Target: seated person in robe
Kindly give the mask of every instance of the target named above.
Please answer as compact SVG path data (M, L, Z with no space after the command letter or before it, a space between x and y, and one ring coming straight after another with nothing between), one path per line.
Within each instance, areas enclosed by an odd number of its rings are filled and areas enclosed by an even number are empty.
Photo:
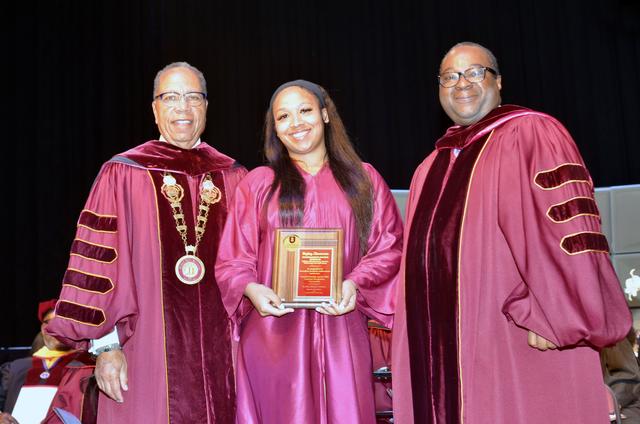
M95 365L93 358L85 352L71 350L54 337L45 333L44 329L55 314L54 310L57 299L53 299L39 303L38 316L41 323L41 332L44 345L30 357L15 360L8 365L3 383L0 389L6 397L4 407L0 416L0 424L17 424L19 416L13 416L14 410L22 409L26 405L28 409L34 408L41 410L43 414L40 420L46 424L62 422L60 416L66 413L71 414L84 423L95 422L95 405L91 403L95 397L88 395L94 385L90 381ZM34 393L51 388L46 399L40 398L39 402L48 402L48 405L36 405L31 397Z

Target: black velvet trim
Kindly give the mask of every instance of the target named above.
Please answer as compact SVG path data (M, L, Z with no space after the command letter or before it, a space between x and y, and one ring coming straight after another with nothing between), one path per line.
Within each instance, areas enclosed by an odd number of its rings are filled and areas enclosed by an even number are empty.
M92 212L87 210L83 210L80 215L79 219L78 224L89 228L95 231L102 232L116 232L117 228L117 218L114 216L100 216Z
M56 315L85 325L99 326L103 324L106 319L104 313L101 309L94 308L77 304L62 300L59 300L56 306Z
M605 236L601 233L584 232L565 237L561 243L563 250L570 254L575 254L591 252L596 252L609 253L609 247Z
M83 272L72 269L67 269L63 279L63 284L71 285L81 289L96 292L103 294L108 292L113 289L114 286L112 282L109 278L95 275L87 274Z
M192 149L182 149L166 142L158 141L150 141L114 157L113 161L121 161L121 158L125 158L133 165L141 166L149 169L164 170L195 176L201 175L206 173L230 168L234 165L235 161L204 143Z
M71 249L71 254L79 255L85 258L107 263L111 263L115 261L117 257L116 250L110 247L94 245L83 240L75 239L72 244Z
M427 176L413 217L407 249L406 270L407 327L410 353L414 415L414 423L438 423L457 424L461 422L460 411L460 373L458 359L458 270L459 244L467 191L474 165L489 137L488 133L469 145L461 151L452 166L448 178L442 186L449 162L451 150L443 148L438 154ZM429 255L425 257L427 242Z
M406 264L405 277L407 328L409 347L414 423L419 424L432 422L431 418L433 413L431 402L433 396L431 392L432 368L429 345L430 337L428 294L425 252L428 232L439 193L439 189L444 179L449 162L450 150L442 150L437 155L428 173L413 217L406 249Z
M235 396L233 367L231 354L230 323L222 302L214 271L219 241L227 214L223 174L219 172L212 173L213 182L221 190L222 200L211 205L205 232L196 255L206 264L204 278L197 285L187 285L180 282L175 275L175 265L178 259L185 254L184 244L177 231L171 208L168 201L160 192L163 176L161 172L150 172L156 188L162 250L162 295L163 299L169 399L169 422L208 422L208 415L215 416L215 423L235 423ZM195 244L195 221L191 196L197 194L185 189L182 205L187 227L187 237L189 244ZM188 187L187 177L182 174L173 174L179 184L184 188ZM200 405L196 409L191 405Z
M454 126L449 128L443 137L436 142L436 148L440 149L463 148L473 142L473 137L483 129L506 117L523 112L532 111L532 110L521 106L513 105L504 105L494 109L490 112L480 121L474 124L467 126Z
M547 190L557 188L570 182L589 182L589 176L587 170L582 165L574 164L564 164L554 169L539 172L535 177L535 183L540 187Z
M583 198L575 198L561 204L555 205L550 208L547 214L552 221L557 222L565 222L581 215L593 215L598 216L598 210L594 199L582 197Z

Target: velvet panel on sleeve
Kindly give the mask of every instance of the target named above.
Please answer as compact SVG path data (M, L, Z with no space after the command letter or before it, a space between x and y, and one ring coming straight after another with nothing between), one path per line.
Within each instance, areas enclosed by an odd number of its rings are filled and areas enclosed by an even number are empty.
M629 322L629 312L610 261L607 241L601 230L600 218L594 198L593 183L573 140L561 124L551 117L532 116L515 120L513 125L505 124L501 137L503 158L501 162L513 164L499 170L499 225L512 253L522 280L504 302L503 312L518 325L545 337L559 346L569 346L587 343L599 347L610 345L625 336L629 326L619 324Z
M130 218L125 200L128 196L123 187L132 187L127 184L116 184L115 178L126 179L131 177L130 166L114 163L107 163L102 168L92 188L91 192L78 220L76 234L70 250L70 259L62 281L62 288L56 308L56 317L48 326L46 330L66 343L77 348L88 349L88 339L97 339L112 331L117 324L121 343L124 343L133 332L138 308L136 290L132 275L130 249L131 234L127 222Z

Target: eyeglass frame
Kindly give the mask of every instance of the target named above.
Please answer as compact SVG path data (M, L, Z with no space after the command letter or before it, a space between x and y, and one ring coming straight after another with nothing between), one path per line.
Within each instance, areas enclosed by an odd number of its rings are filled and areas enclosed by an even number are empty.
M446 88L453 88L457 86L462 76L467 82L473 84L477 84L482 82L485 80L487 71L492 74L493 74L496 79L499 75L498 72L494 69L490 67L484 66L476 67L478 66L472 66L461 72L444 72L447 73L456 74L459 76L456 80L454 85L447 87L443 85L440 81L441 75L437 76L438 83L441 87ZM483 78L479 81L473 82L468 80L464 74L471 70L475 70L476 69L483 69Z
M191 91L183 93L181 93L174 91L167 91L169 92L164 92L154 96L154 100L160 100L164 104L169 107L176 107L167 104L161 97L167 94L175 94L180 96L180 99L176 105L180 103L181 101L185 100L186 104L187 104L193 107L198 107L203 103L207 101L207 93L195 91ZM190 94L199 94L203 96L202 103L195 105L190 104L186 99L185 95L186 96Z

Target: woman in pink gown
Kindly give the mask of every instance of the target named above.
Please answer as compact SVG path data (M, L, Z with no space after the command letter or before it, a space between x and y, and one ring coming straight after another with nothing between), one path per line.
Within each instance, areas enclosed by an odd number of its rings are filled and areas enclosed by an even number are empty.
M225 307L236 325L237 423L375 423L371 354L367 329L367 316L390 327L393 318L395 280L401 256L402 222L392 195L382 178L371 165L362 162L354 151L333 102L324 89L308 81L298 80L281 85L272 96L265 124L265 153L269 164L249 173L238 186L223 234L217 259L216 274ZM281 308L281 301L271 288L272 263L275 229L280 227L342 228L344 235L342 301L338 304L326 304L314 310Z

